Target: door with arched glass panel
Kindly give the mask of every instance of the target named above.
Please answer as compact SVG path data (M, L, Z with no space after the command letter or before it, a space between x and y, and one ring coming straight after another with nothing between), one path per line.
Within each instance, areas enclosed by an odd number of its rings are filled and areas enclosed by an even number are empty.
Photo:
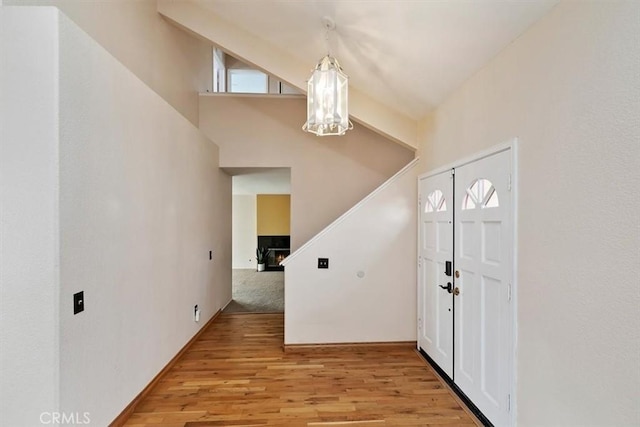
M511 148L464 164L444 173L423 176L419 181L420 207L418 277L418 345L493 425L510 425L513 336L511 297L511 282L513 265L512 242L513 224L512 219ZM453 260L453 274L447 263Z
M454 375L456 384L494 425L509 425L511 367L511 328L509 307L511 296L510 284L512 271L511 180L511 151L504 151L457 168L455 186L455 284L457 288L454 322L455 334Z
M451 170L436 175L422 178L419 182L420 200L420 230L418 254L418 275L419 279L418 294L418 345L449 377L453 378L453 286L452 273L453 251L453 175Z

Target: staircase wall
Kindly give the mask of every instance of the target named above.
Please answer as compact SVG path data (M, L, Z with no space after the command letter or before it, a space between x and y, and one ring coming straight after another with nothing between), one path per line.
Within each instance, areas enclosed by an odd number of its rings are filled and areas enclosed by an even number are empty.
M309 344L416 341L416 288L417 208L416 159L285 260L285 344ZM318 258L329 258L329 269L318 269Z

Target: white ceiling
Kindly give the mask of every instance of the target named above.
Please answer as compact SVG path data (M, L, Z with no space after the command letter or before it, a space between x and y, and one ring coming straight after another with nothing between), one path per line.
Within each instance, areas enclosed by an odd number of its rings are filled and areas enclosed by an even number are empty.
M386 105L415 119L421 118L442 102L444 98L553 7L558 0L303 0L197 0L196 2L243 29L260 37L308 64L310 70L328 50L322 18L328 16L336 22L336 29L329 37L331 52L340 62L344 70L350 77L350 84Z
M223 168L223 170L232 176L232 194L237 195L276 194L291 194L291 181L290 168Z

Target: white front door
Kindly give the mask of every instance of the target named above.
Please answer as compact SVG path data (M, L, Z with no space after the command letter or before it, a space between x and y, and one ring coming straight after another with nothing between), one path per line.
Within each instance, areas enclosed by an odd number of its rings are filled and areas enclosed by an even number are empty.
M423 178L419 181L420 203L420 229L418 258L418 345L449 377L453 379L453 273L452 269L453 255L453 175L451 171Z
M455 297L455 341L454 382L495 426L509 425L511 369L511 325L510 308L512 267L511 206L512 202L511 179L511 151L507 150L464 165L455 169L455 271L455 284L460 293Z

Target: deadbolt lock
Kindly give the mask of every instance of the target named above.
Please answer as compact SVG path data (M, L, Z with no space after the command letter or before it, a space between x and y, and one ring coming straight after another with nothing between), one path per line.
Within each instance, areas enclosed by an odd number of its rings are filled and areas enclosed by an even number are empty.
M455 287L453 291L454 296L458 296L460 293L460 291L458 287Z
M460 273L457 269L455 272L455 277L458 278L460 277Z

